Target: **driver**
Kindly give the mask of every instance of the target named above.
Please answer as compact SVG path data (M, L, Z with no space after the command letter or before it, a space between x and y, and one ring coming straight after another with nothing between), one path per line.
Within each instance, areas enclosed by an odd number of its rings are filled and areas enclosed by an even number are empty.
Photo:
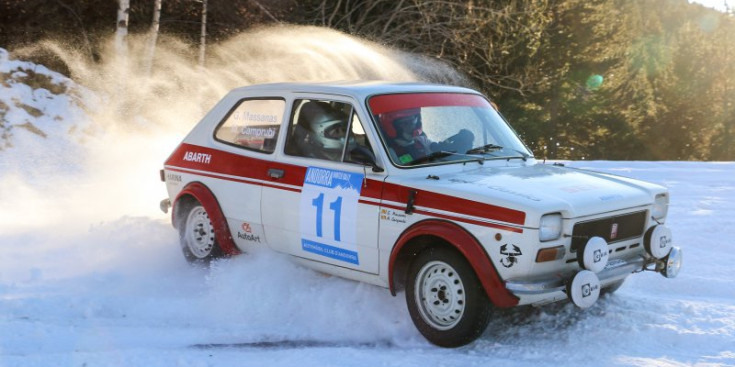
M407 164L413 161L438 151L447 151L463 153L472 147L474 136L468 129L462 129L456 134L441 142L432 142L422 130L422 125L420 111L416 110L393 119L391 124L392 129L386 129L383 123L384 131L390 136L393 131L393 138L390 144L391 155L393 159L403 164Z
M408 163L413 160L427 155L432 152L431 145L432 143L421 129L420 114L414 114L397 118L393 121L393 125L396 132L396 136L393 140L393 148L400 163Z
M340 111L332 107L328 103L310 101L304 104L301 108L298 123L295 128L294 134L295 142L299 149L300 155L335 161L341 160L342 151L345 144L345 140L347 125L347 117Z

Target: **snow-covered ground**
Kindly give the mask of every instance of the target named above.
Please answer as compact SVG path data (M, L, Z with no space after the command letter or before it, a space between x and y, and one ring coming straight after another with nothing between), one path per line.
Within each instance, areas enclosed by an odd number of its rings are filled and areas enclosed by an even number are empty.
M322 275L299 267L277 254L258 253L219 262L210 270L188 267L178 249L177 236L163 213L131 216L114 208L106 208L114 219L65 230L44 227L0 234L0 366L328 366L464 366L468 365L579 366L634 366L735 365L735 259L731 242L735 231L735 163L641 162L571 162L572 166L586 167L666 184L673 194L669 222L677 242L685 251L685 264L678 278L670 280L650 272L632 277L617 293L604 298L585 312L566 304L498 312L480 341L456 350L439 349L427 343L412 326L402 296L392 298L387 290ZM159 185L153 174L147 185Z
M670 188L672 196L668 222L686 257L680 277L668 280L653 272L632 276L617 293L604 297L590 309L581 311L568 304L498 311L482 338L466 347L450 350L433 347L412 326L402 294L393 298L387 290L323 275L300 267L278 254L259 252L218 262L209 270L188 266L180 252L177 234L157 205L166 194L157 172L165 158L187 129L147 129L143 132L110 128L87 134L55 134L53 128L92 125L64 96L55 96L8 82L0 84L0 99L6 106L4 126L26 119L47 135L46 139L26 128L12 129L14 146L0 151L0 367L25 366L485 366L735 366L735 258L732 243L735 232L735 163L568 161L568 165L603 171L660 183ZM39 116L22 114L15 104L26 104L44 112ZM0 53L0 69L11 62Z

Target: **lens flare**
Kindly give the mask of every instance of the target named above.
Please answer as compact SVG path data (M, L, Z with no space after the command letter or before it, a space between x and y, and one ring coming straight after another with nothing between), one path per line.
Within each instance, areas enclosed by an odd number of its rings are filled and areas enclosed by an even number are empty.
M604 81L604 79L602 75L596 74L589 77L588 77L585 84L588 90L595 90L599 89L602 85Z

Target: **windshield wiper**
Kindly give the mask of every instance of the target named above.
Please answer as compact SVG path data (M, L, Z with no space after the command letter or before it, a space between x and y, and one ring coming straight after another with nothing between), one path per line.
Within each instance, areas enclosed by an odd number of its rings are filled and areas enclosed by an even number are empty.
M501 150L506 148L495 144L486 144L486 145L478 147L473 148L467 151L466 154L488 153L492 151ZM531 155L517 149L511 148L507 148L519 154L521 156L503 157L495 157L492 159L521 159L525 162L529 158L531 158Z
M437 151L431 153L427 155L413 160L407 163L410 165L412 165L430 161L456 154L454 153L456 152L444 151Z
M473 148L466 151L466 154L471 154L486 153L491 151L503 149L503 147L495 144L487 144L482 146Z
M492 160L505 160L516 159L520 159L526 162L528 158L532 158L532 156L528 154L518 150L514 149L509 149L511 150L519 154L520 155L508 156L498 156L494 157L488 158L485 159Z
M520 154L520 157L516 156L507 158L510 159L522 159L525 163L527 160L527 159L532 157L532 156L522 151L515 149L510 149Z
M435 160L441 158L453 155L472 158L472 160L476 160L478 163L483 164L485 159L482 157L469 155L467 154L459 153L452 151L445 151L441 150L439 151L433 152L423 157L418 158L408 163L409 165L413 165Z

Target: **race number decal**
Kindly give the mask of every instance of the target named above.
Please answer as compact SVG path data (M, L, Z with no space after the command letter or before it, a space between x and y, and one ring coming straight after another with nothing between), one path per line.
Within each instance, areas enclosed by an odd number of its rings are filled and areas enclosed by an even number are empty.
M356 227L357 207L364 176L360 174L313 167L308 167L301 195L300 209L301 219L300 228L302 247L304 251L353 264L360 265L356 245Z

